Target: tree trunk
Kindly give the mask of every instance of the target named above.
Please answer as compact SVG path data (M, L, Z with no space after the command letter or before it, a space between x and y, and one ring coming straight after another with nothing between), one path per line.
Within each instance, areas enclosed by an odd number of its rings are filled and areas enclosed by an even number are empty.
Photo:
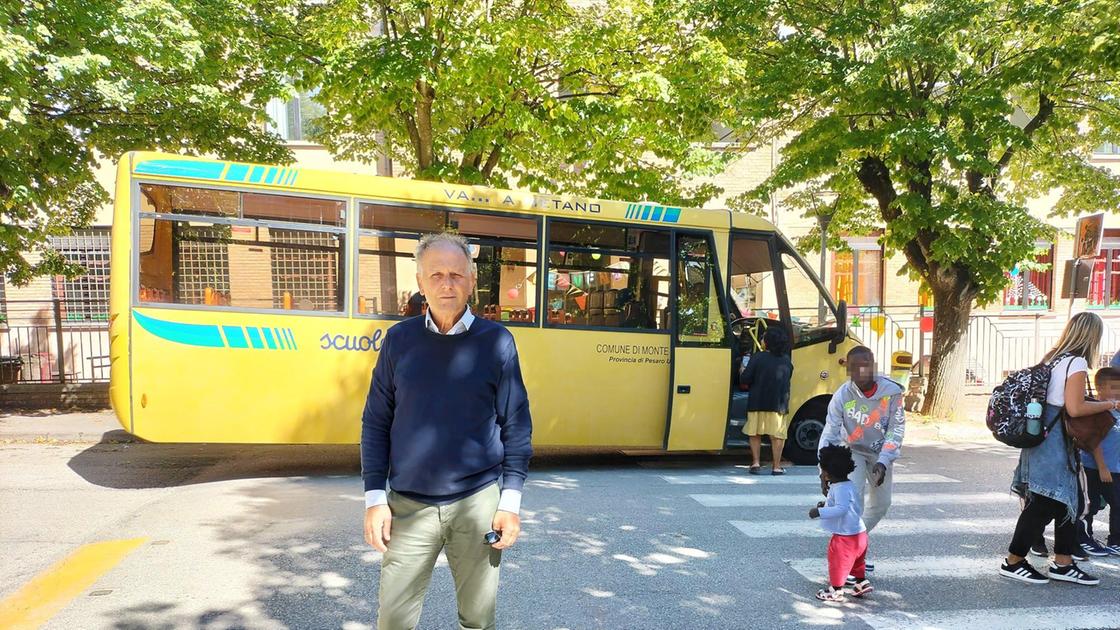
M941 418L954 417L965 382L965 370L968 347L966 338L974 296L965 287L951 286L941 290L933 289L934 303L934 325L931 358L926 390L922 408L923 414Z

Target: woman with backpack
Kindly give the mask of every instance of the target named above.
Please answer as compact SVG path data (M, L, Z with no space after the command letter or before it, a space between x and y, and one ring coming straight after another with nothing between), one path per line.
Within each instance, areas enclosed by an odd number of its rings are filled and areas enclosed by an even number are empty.
M1097 314L1085 312L1071 318L1058 342L1043 358L1041 365L1050 367L1050 377L1040 424L1046 439L1036 447L1022 449L1011 489L1023 499L1024 507L1019 516L1007 557L1000 570L1000 575L1026 583L1040 584L1055 580L1085 585L1099 585L1099 579L1081 570L1071 556L1077 548L1078 540L1076 523L1082 509L1082 471L1079 459L1067 440L1060 414L1063 407L1070 417L1081 417L1120 408L1118 401L1097 402L1086 399L1089 364L1096 359L1104 330L1103 322ZM1031 545L1041 538L1044 529L1051 520L1055 523L1054 561L1050 562L1048 576L1035 569L1026 559Z

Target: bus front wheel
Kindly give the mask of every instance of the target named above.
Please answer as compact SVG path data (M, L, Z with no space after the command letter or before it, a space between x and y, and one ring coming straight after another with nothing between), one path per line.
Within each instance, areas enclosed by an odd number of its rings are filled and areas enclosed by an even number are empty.
M801 408L793 419L787 432L787 440L784 455L792 462L799 465L809 465L817 463L817 449L820 437L824 429L827 410L827 403L814 401Z

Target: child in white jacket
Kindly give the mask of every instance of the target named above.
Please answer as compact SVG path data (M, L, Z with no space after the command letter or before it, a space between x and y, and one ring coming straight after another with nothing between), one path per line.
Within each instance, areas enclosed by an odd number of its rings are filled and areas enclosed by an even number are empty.
M860 598L874 590L866 575L866 556L868 541L867 530L861 516L855 487L848 477L855 468L850 449L841 445L831 445L821 449L819 456L822 475L829 484L827 499L809 511L810 518L820 518L822 528L833 534L828 549L829 588L820 590L815 597L826 602L845 602L844 587L849 575L854 576L853 595Z

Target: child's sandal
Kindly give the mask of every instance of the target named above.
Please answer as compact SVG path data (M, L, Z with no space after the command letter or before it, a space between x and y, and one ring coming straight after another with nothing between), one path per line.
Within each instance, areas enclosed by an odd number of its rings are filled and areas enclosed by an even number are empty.
M852 587L854 597L861 598L874 591L874 588L868 579L864 579L855 581L856 582Z
M825 602L842 603L847 601L842 589L836 589L832 587L819 590L816 596L817 599Z

